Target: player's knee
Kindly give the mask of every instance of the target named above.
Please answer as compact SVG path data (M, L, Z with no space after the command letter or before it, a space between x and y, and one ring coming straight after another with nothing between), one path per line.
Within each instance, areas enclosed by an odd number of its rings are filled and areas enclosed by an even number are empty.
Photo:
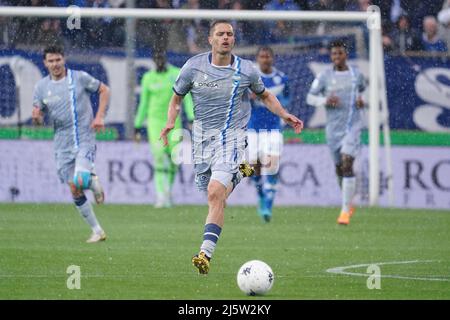
M353 164L354 158L351 156L344 154L342 156L342 163L341 167L342 171L342 176L345 177L353 177L354 175L353 168Z
M335 170L336 174L338 177L342 177L343 176L343 172L341 164L337 165L336 164Z
M78 196L73 198L75 205L79 207L83 205L87 200L86 196L82 193L82 194Z
M72 196L75 199L84 196L84 195L83 191L77 188L73 183L69 183L69 185Z
M265 157L265 159L263 167L262 174L267 175L273 175L278 173L279 167L279 158L276 156L269 155Z
M208 187L208 203L212 203L211 204L223 202L225 199L225 191L223 186L219 185L216 185L220 183L211 183Z
M77 189L82 190L87 189L90 187L91 179L91 173L87 171L79 171L77 172L76 172L73 178L73 183Z

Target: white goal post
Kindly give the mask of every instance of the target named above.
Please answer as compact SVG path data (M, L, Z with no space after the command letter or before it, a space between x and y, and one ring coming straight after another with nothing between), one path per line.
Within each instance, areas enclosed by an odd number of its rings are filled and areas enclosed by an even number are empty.
M370 6L367 12L312 11L270 11L248 10L215 10L151 9L121 8L82 8L71 6L66 8L54 7L0 7L0 16L11 17L15 16L28 17L65 17L69 18L74 16L95 18L102 17L152 19L162 19L170 17L172 19L220 19L251 20L318 21L351 22L366 22L369 33L369 60L370 68L369 72L370 84L369 113L369 205L373 206L378 205L380 185L379 147L380 125L383 125L386 151L389 204L393 206L392 169L390 149L389 129L384 64L381 36L381 17L379 8L375 6Z

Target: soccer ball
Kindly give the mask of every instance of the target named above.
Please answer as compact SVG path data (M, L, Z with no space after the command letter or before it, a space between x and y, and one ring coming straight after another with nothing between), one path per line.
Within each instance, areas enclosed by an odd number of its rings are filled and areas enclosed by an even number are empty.
M249 261L242 265L238 272L237 277L237 283L239 287L245 294L253 296L256 295L262 295L268 292L272 287L274 280L274 274L272 270L269 265L262 261L258 260Z

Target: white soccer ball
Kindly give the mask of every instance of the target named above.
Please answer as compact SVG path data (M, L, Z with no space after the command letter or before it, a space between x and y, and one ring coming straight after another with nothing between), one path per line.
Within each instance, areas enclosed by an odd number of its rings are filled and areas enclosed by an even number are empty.
M269 265L262 261L258 260L249 261L242 265L238 272L237 277L237 282L239 287L245 294L253 296L256 295L262 295L268 292L272 288L274 280L274 274L272 270Z

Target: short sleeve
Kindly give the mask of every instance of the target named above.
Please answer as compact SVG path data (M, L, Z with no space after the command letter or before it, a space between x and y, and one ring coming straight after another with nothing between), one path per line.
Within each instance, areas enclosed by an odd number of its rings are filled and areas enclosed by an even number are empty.
M180 96L184 96L191 90L193 79L193 69L192 69L190 61L188 60L183 66L180 71L176 80L173 87L173 91L178 95Z
M81 70L79 80L83 87L89 92L94 93L98 91L101 82L97 79L93 77L89 74Z
M324 79L325 77L324 73L320 73L313 81L308 94L317 95L321 93L322 93L325 88L325 83Z
M256 67L252 65L251 67L250 80L250 90L256 94L258 95L262 94L265 90L265 87L263 82L258 71L257 71Z

